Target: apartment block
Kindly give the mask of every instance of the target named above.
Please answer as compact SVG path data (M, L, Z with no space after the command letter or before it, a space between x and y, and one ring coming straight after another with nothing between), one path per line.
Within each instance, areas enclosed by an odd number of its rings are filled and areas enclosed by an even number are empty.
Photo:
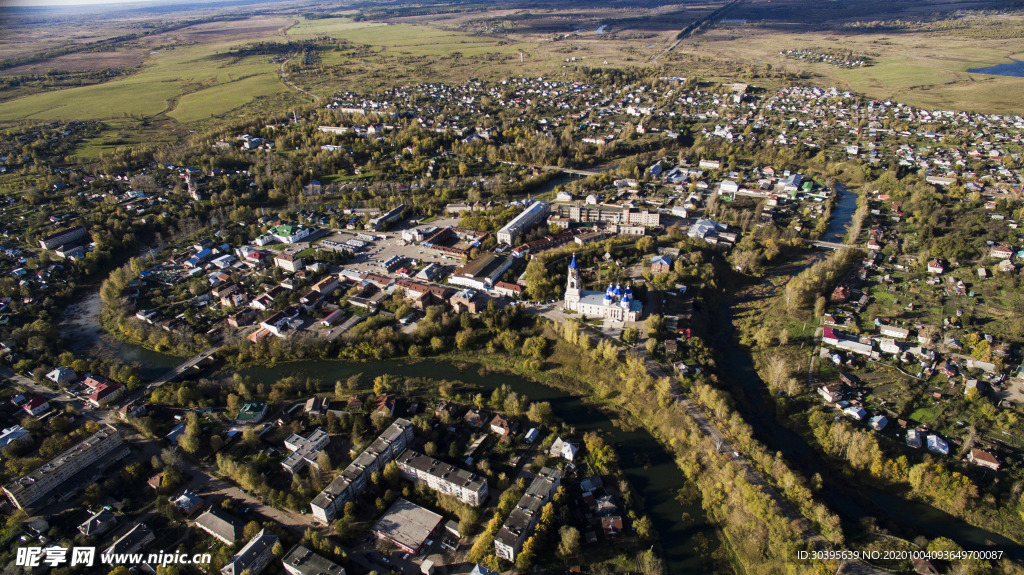
M561 471L546 467L539 472L526 491L499 531L494 541L496 556L511 562L515 561L516 556L520 551L524 542L529 536L540 517L542 508L552 497L559 486L562 476Z
M402 477L410 481L424 484L431 489L439 493L452 496L461 501L473 506L480 506L487 500L488 488L486 478L409 449L405 449L398 457L396 461Z
M52 459L35 470L5 486L4 491L17 508L22 509L44 498L62 483L122 445L123 441L115 427L106 425L93 435Z
M345 503L360 494L365 487L371 474L396 458L407 446L413 437L413 425L408 419L397 419L311 502L312 516L325 524L331 522Z

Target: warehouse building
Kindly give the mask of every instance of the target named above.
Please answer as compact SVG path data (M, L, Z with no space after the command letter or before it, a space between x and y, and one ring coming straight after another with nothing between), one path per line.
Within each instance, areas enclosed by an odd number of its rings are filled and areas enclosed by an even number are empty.
M438 529L443 521L443 517L427 509L414 504L403 498L399 498L373 527L374 534L380 539L389 541L405 552L417 555L426 549L428 541Z

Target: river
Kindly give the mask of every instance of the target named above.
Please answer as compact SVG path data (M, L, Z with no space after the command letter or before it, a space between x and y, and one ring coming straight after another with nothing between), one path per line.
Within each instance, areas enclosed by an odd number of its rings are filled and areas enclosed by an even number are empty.
M491 390L505 384L534 401L549 401L556 416L582 433L597 431L616 449L622 470L637 494L642 498L644 511L651 519L657 531L669 574L711 573L710 564L699 552L694 539L699 533L712 550L719 544L715 527L709 523L698 499L681 504L676 495L688 485L670 454L644 429L629 431L619 428L603 413L589 407L578 398L518 376L506 374L480 374L476 367L464 370L446 362L393 360L384 362L350 363L335 361L308 361L246 368L239 372L256 380L270 383L290 375L316 379L329 386L359 372L369 376L386 373L409 377L426 377L431 379L461 381ZM66 311L63 327L70 340L70 349L81 356L106 359L117 359L135 366L145 380L155 379L181 363L183 359L122 342L105 333L99 319L101 304L99 293L94 292Z
M757 373L750 353L740 345L732 317L735 301L725 300L718 309L716 325L721 328L713 334L714 347L721 355L720 367L723 384L737 400L737 408L753 429L755 437L773 451L779 451L792 466L807 477L818 474L822 477L822 488L816 495L843 519L845 532L852 537L863 534L863 519L874 518L877 524L910 541L920 535L932 538L945 536L967 549L981 549L993 545L1015 560L1024 560L1024 547L1001 535L972 525L928 504L896 495L856 482L829 469L821 460L821 456L802 436L778 421L776 407L766 384ZM837 186L839 197L832 211L830 223L822 239L831 242L843 242L857 205L857 194L841 186Z
M665 555L666 565L670 574L712 573L710 562L700 555L693 538L699 534L708 542L710 550L717 546L718 538L715 528L708 521L698 499L684 505L678 501L676 495L687 486L687 481L670 455L656 439L643 429L625 430L617 427L607 415L586 405L581 399L516 375L501 373L481 374L478 366L462 369L448 362L394 360L381 362L352 363L333 361L309 361L245 368L238 373L258 381L272 382L287 376L306 377L320 381L331 387L334 382L360 372L367 375L386 373L402 376L463 382L491 390L504 384L535 401L549 402L556 417L574 427L579 434L598 431L617 452L623 472L635 491L644 500L643 510L652 519ZM683 520L683 514L688 514L688 521Z
M62 332L68 341L70 350L78 356L103 359L116 359L128 365L133 365L144 380L156 379L182 363L185 359L149 350L139 346L119 341L105 332L100 321L100 313L102 305L99 291L91 293L79 302L67 308L61 326Z
M825 232L820 239L823 241L839 243L843 242L847 233L848 228L857 209L857 203L858 195L839 183L836 187L836 191L838 198L832 209L830 216L830 220Z
M617 450L624 473L644 502L644 508L657 529L670 574L710 572L710 565L698 552L692 538L700 533L714 549L718 540L715 529L708 522L699 501L682 505L675 495L688 484L670 456L654 438L643 430L627 431L618 428L606 415L585 405L580 399L520 377L504 374L480 375L476 369L462 370L448 363L425 361L414 363L399 361L352 363L319 361L290 363L269 367L250 367L241 372L257 380L271 382L288 375L314 378L329 384L355 373L391 373L403 376L458 380L490 389L506 384L535 401L549 401L556 415L581 432L600 431ZM773 450L780 450L793 467L809 477L820 472L824 484L818 495L842 518L848 534L857 535L863 518L875 518L878 524L905 538L946 536L966 548L977 549L993 544L1018 560L1024 560L1024 548L1002 536L973 526L934 507L862 485L852 487L849 480L823 466L816 452L801 436L777 421L775 406L755 368L750 354L738 345L732 321L732 308L728 301L718 310L720 330L714 336L715 347L720 351L723 383L738 397L737 407L755 431L755 436ZM68 310L64 325L71 338L71 350L86 356L117 359L136 366L144 379L154 379L181 363L182 359L118 341L104 333L99 321L100 301L98 291ZM830 223L822 240L842 242L857 206L857 194L837 185L838 199L832 210ZM570 176L555 177L533 193L543 193L574 178ZM690 517L688 522L681 521L684 513Z

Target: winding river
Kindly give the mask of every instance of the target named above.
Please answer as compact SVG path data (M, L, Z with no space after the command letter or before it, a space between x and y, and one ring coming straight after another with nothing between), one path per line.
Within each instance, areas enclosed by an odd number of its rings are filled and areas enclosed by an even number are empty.
M716 325L721 327L712 339L721 356L720 368L723 382L738 400L737 408L754 430L754 435L770 449L781 452L787 461L807 477L820 473L823 488L816 494L843 520L845 532L855 537L864 533L862 520L874 518L877 524L910 541L920 535L930 538L945 536L967 549L993 548L1005 551L1008 556L1019 561L1024 560L1024 547L1001 535L972 525L933 506L854 482L823 465L817 452L802 436L778 421L775 404L766 385L757 372L750 353L739 345L732 314L735 302L724 301L718 309ZM831 242L843 242L857 205L857 194L838 185L839 199L832 211L832 219L822 239Z
M351 363L336 361L314 361L287 363L275 366L246 368L238 372L259 381L272 382L287 376L308 377L332 386L334 382L358 373L368 375L382 373L439 380L460 381L491 390L506 385L534 401L549 401L556 417L574 427L579 434L597 431L616 449L622 470L635 491L643 500L643 509L653 522L663 549L668 570L671 574L712 573L710 563L697 548L695 536L700 535L714 550L718 539L714 526L709 523L698 499L681 504L676 495L688 485L669 453L644 429L627 430L617 427L607 415L587 405L579 398L519 376L505 373L482 373L476 364L463 370L449 362L393 360L379 362ZM695 487L687 491L697 493Z
M312 361L248 368L240 372L259 381L271 382L286 376L310 377L329 384L356 373L389 373L403 376L456 380L490 389L506 384L535 401L549 401L556 415L581 432L600 431L616 449L625 475L644 502L644 508L657 529L670 574L711 573L710 562L702 556L694 539L698 535L707 540L713 550L719 541L698 500L681 503L676 495L688 485L666 450L645 430L621 430L604 414L584 404L580 399L518 376L506 374L482 374L477 367L462 369L448 362L395 360L363 363ZM722 355L720 364L724 383L738 395L738 409L754 429L756 437L771 449L780 451L791 464L807 476L820 473L824 488L818 494L842 519L848 534L859 535L863 519L874 518L878 524L905 538L945 536L972 550L992 545L1018 560L1024 559L1024 547L1000 535L973 526L934 507L862 485L851 485L850 481L822 465L816 452L801 436L777 421L775 407L753 365L751 355L738 345L728 301L719 308L715 344ZM180 363L182 359L115 340L104 332L99 322L99 297L96 292L68 310L64 325L71 338L71 349L79 354L109 359L114 358L136 366L143 378L154 379ZM857 193L838 186L839 197L823 240L841 242L857 206ZM552 189L560 182L546 184L541 191Z

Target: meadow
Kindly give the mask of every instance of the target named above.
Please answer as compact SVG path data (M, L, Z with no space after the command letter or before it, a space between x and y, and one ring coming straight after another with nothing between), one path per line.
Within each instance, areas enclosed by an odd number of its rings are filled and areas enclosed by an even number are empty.
M816 84L853 90L877 99L891 99L926 108L957 109L979 112L1017 114L1021 112L1019 93L1024 81L1020 78L968 73L968 69L1003 63L1021 56L1021 43L1010 34L996 34L985 38L984 31L1000 22L1018 26L1024 23L1023 17L999 15L977 18L963 23L965 29L949 31L925 25L896 29L868 26L862 31L798 30L792 28L753 24L723 24L680 44L673 55L676 60L689 59L703 62L699 67L711 73L729 63L737 69L772 67L773 72L788 72L796 76L805 75ZM788 49L849 51L872 58L874 65L858 68L841 68L830 64L787 59L779 53Z
M218 56L233 45L227 44L207 44L163 49L149 56L138 72L124 78L96 85L45 92L0 103L0 121L27 119L46 120L98 120L128 117L152 117L164 114L185 121L203 118L244 105L257 97L287 91L286 87L277 80L278 65L270 63L267 56L252 56L238 60Z

